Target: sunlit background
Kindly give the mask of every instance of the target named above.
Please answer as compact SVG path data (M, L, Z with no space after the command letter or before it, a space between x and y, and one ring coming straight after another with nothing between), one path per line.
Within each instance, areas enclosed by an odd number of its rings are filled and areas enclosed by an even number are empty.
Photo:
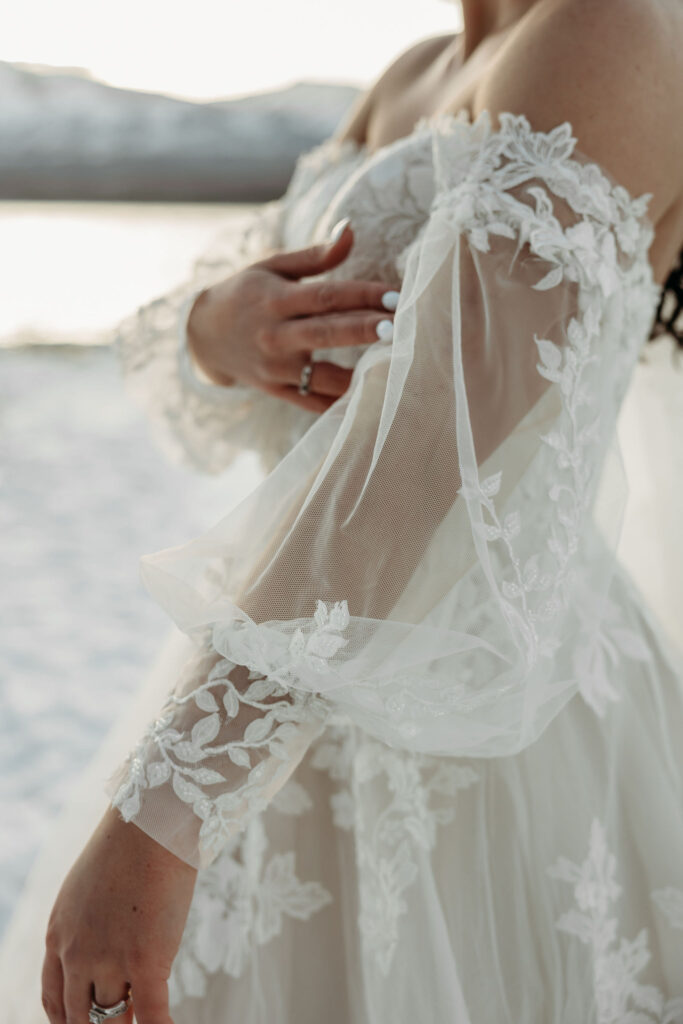
M240 185L227 153L211 150L223 113L210 102L259 94L247 118L228 104L224 132L251 130L247 154L260 174L277 166L279 178L263 180L264 197L281 192L297 153L331 133L356 91L370 82L399 52L418 38L459 28L459 7L437 0L408 4L387 0L347 0L334 4L311 0L194 1L191 5L145 0L98 4L81 0L25 0L5 14L0 42L0 645L0 932L4 928L26 872L64 799L111 723L138 686L167 632L167 619L139 587L137 566L140 555L187 539L226 511L259 477L254 460L246 455L221 480L200 477L168 463L151 441L142 415L124 394L115 357L106 344L116 321L187 276L190 264L220 225L233 220L236 232L251 207L241 202L187 201L220 191L224 166L227 185ZM129 157L120 178L110 182L110 167L124 147ZM135 160L152 135L156 146L141 174ZM196 160L183 171L180 189L172 175L188 149ZM121 94L99 89L98 80L127 91ZM147 195L146 201L130 201L125 191ZM194 104L171 104L168 96ZM105 196L119 187L116 202Z
M41 75L41 65L70 69L126 90L145 90L200 102L274 91L300 83L326 82L362 86L368 84L400 51L422 36L452 31L460 26L460 8L444 0L426 0L408 5L390 0L349 0L335 4L304 0L259 0L243 3L202 0L187 5L148 0L93 5L82 0L65 0L59 3L29 1L15 7L3 26L0 59ZM161 210L155 203L131 209L78 204L23 203L0 204L1 269L0 340L19 334L19 340L93 341L96 334L145 298L183 276L190 257L203 245L226 210L195 203ZM25 115L30 82L8 89L0 72L4 110L0 109L0 141L7 118ZM345 106L344 97L331 106L327 124L318 110L304 143L329 134ZM278 182L285 180L300 141L284 139L279 133L285 166ZM47 145L46 136L56 131L54 117L49 124L33 126L32 146ZM308 125L315 91L291 104Z
M156 91L196 99L213 99L273 89L304 79L321 79L365 84L402 49L420 37L450 31L461 24L459 7L444 0L339 0L332 2L321 0L195 0L190 4L173 4L160 0L123 0L95 5L90 0L30 1L14 5L10 16L3 19L1 58L5 60L83 67L105 82L127 88Z
M5 11L0 40L0 779L0 934L5 926L27 872L67 794L110 725L139 685L169 629L165 618L137 584L139 555L187 540L228 510L259 478L255 460L246 454L220 479L202 478L169 463L151 441L144 418L125 396L110 338L116 321L181 281L217 228L230 223L238 233L253 204L282 193L298 154L330 135L354 98L398 53L420 37L455 31L461 26L459 5L442 0L338 0L337 4L315 0L194 0L186 5L159 0L117 0L116 4L78 0L24 0ZM634 419L624 423L625 457L646 466L652 429L680 454L683 411L677 428L664 419L678 398L651 387L647 439ZM631 508L661 510L662 496L639 489L636 467ZM639 558L666 578L677 566L661 562L646 536ZM671 628L677 630L680 608L670 608ZM665 372L664 386L674 390L679 382Z

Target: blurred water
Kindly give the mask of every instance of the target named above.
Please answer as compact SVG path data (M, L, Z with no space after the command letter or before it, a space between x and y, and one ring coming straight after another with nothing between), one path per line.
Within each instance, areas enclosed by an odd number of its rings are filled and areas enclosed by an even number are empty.
M187 540L223 515L260 477L254 458L246 454L221 479L202 477L170 464L151 442L143 416L125 395L114 353L108 348L70 344L0 348L0 808L0 934L48 826L129 694L138 686L168 631L168 620L142 589L138 576L139 555ZM0 318L5 338L37 337L43 341L92 341L130 309L177 283L225 213L225 208L20 203L0 205ZM238 221L246 208L226 211Z
M216 231L231 221L237 230L254 206L246 204L209 204L30 202L0 202L0 343L98 343L107 329L141 303L171 288L188 274L192 262Z

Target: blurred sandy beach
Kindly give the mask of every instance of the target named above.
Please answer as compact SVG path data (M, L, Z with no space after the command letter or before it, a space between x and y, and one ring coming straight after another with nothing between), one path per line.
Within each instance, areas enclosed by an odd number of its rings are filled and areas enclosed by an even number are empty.
M247 454L222 479L203 478L168 464L149 440L144 420L123 393L114 353L108 349L52 347L0 351L0 561L3 585L0 589L0 877L0 934L23 880L52 819L130 693L137 688L168 631L168 619L141 588L137 567L140 554L185 541L221 516L259 478L254 459Z
M0 202L2 301L0 305L0 804L0 934L4 928L21 884L57 810L131 692L136 690L168 631L168 619L147 596L138 580L139 555L186 540L221 516L259 478L255 460L248 454L221 480L197 475L168 463L149 438L145 420L124 392L114 351L101 345L118 319L187 276L192 261L220 225L233 220L236 231L251 207L228 205Z

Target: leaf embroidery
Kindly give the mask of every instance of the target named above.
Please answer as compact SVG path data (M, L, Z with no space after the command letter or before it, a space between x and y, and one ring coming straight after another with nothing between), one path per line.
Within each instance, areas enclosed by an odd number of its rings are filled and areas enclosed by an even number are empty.
M111 801L127 821L139 814L145 789L156 788L169 782L179 800L190 806L198 821L198 843L202 860L213 858L234 832L245 828L251 816L262 808L265 781L275 782L287 769L292 747L297 741L300 725L322 723L328 712L327 705L313 694L298 692L291 694L277 682L251 674L249 686L241 693L232 678L237 666L223 658L217 660L206 681L179 696L172 693L160 717L149 727L128 761L128 772ZM244 709L252 718L241 727L239 716ZM336 625L343 619L338 616L332 621ZM325 628L329 628L329 615L325 620Z
M170 1003L175 1006L184 998L201 998L206 994L211 975L223 973L236 978L242 976L250 964L255 947L264 945L281 935L286 917L307 920L331 902L331 894L317 881L302 882L297 876L294 851L274 853L268 858L268 841L264 823L260 817L254 817L245 832L227 846L210 867L199 872L185 930L169 981ZM280 798L271 805L280 813L297 815L310 808L312 802L301 786L296 794L289 781L280 792Z
M318 744L311 760L312 767L328 772L331 778L343 784L330 799L334 823L339 828L353 831L359 868L360 908L358 921L364 948L382 975L389 975L399 938L400 919L407 913L406 893L417 877L419 852L434 849L438 826L451 822L456 812L455 798L458 791L468 788L478 781L479 775L470 765L422 755L395 751L380 742L358 735L343 724L326 728L325 741Z
M634 940L618 939L618 918L612 915L612 906L623 891L616 879L616 859L609 850L604 827L598 818L594 818L591 825L588 855L580 865L560 856L554 865L546 869L548 876L573 885L575 906L563 913L556 923L557 929L577 938L588 947L593 974L593 984L598 1024L674 1024L681 1008L679 1000L670 1000L666 1005L663 993L653 985L644 984L639 978L651 960L647 929L643 927Z

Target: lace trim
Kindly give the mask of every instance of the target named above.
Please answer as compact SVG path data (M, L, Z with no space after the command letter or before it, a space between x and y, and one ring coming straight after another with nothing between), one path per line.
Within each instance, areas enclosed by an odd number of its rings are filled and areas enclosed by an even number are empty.
M150 724L129 757L126 777L112 795L112 802L126 822L140 814L143 792L169 783L176 797L189 806L200 823L198 841L202 863L210 863L235 833L245 828L249 820L268 804L264 794L289 775L291 762L299 751L301 727L305 724L321 727L328 712L327 704L315 695L298 692L291 694L275 681L254 672L249 672L250 685L242 692L231 678L236 663L221 658L210 671L205 681L182 695L170 694L160 716ZM237 732L234 722L245 708L250 721L237 738L221 743L221 735L231 728ZM182 717L188 706L195 720L190 730L182 726ZM210 795L211 786L224 787L217 795ZM235 782L233 765L240 769Z
M200 291L278 246L285 203L292 200L289 192L282 200L264 205L253 217L236 244L234 225L216 235L211 246L195 263L190 278L173 291L139 308L117 326L112 339L118 354L124 379L131 394L146 411L160 445L176 460L209 473L220 473L244 450L257 450L265 472L271 471L314 421L316 415L257 389L240 385L225 387L202 383L187 365L185 324L192 303Z
M437 186L435 203L450 188L460 185L464 176L473 181L488 177L506 161L505 175L498 179L499 187L509 189L532 177L542 177L559 198L567 200L577 213L593 217L605 225L614 227L617 240L624 253L633 253L640 247L648 248L654 236L654 228L647 215L651 192L634 197L596 163L589 160L577 147L571 123L566 121L547 132L533 130L526 116L503 112L498 115L499 127L493 127L490 111L483 109L473 120L465 107L456 113L446 112L420 117L410 133L374 150L352 140L329 140L310 154L313 166L321 166L325 161L334 162L362 153L367 162L409 140L432 136L436 142L434 167ZM459 145L455 160L452 150L445 151L444 159L439 159L439 139L449 139Z
M557 386L563 408L553 430L539 438L546 449L553 485L539 503L544 519L523 517L521 508L498 509L494 500L501 487L503 471L481 480L478 473L465 475L460 492L469 504L483 562L489 567L489 579L528 671L544 659L553 659L562 643L562 616L570 609L579 590L590 599L591 589L576 556L595 495L601 453L609 439L611 425L601 413L599 384L606 355L600 344L606 299L618 296L626 316L621 336L638 339L643 307L657 300L646 255L651 229L638 221L650 196L631 201L624 189L611 184L595 165L584 165L571 158L575 142L567 123L547 134L532 132L526 118L501 114L502 132L492 135L486 111L474 126L451 116L437 129L448 141L447 160L436 144L435 161L458 165L461 182L436 193L431 212L446 219L455 233L464 233L474 249L487 253L491 235L521 240L549 267L533 288L547 291L567 281L578 284L581 314L568 321L565 346L534 335L540 375ZM618 654L643 660L648 657L637 638L615 619L615 608L604 600L594 620L583 619L574 662L576 686L597 714L604 715L608 703L619 697L606 669L605 653L614 664ZM481 694L465 683L447 692L424 679L396 679L386 700L375 691L368 695L396 721L399 734L406 738L418 735L420 725L404 711L410 703L431 715L442 715L455 708L467 712L519 689L519 683ZM286 685L294 684L302 667L272 629L267 640L261 627L239 625L239 638L231 638L223 650ZM549 191L576 205L583 218L564 228L555 214ZM541 182L528 188L529 203L507 191L529 181ZM451 146L455 137L466 141L467 166ZM325 662L308 660L306 667L329 671L329 657L344 644L340 640ZM534 549L535 536L546 538L544 549L524 558L520 551ZM620 258L614 239L618 229L622 249L631 259ZM634 360L636 351L623 351L624 360ZM425 120L420 130L434 127Z
M467 111L461 111L458 115L440 114L425 122L433 127L435 138L435 170L438 194L460 184L464 178L471 182L495 179L498 189L513 189L532 178L541 178L556 196L567 201L576 213L614 229L616 240L624 253L633 254L639 249L648 249L654 235L654 228L646 213L653 194L645 193L635 198L598 165L585 157L577 147L571 123L566 121L547 132L533 130L526 116L503 112L498 115L499 127L494 129L490 112L484 108L472 122ZM457 150L454 155L452 147L441 147L439 141L456 142Z

